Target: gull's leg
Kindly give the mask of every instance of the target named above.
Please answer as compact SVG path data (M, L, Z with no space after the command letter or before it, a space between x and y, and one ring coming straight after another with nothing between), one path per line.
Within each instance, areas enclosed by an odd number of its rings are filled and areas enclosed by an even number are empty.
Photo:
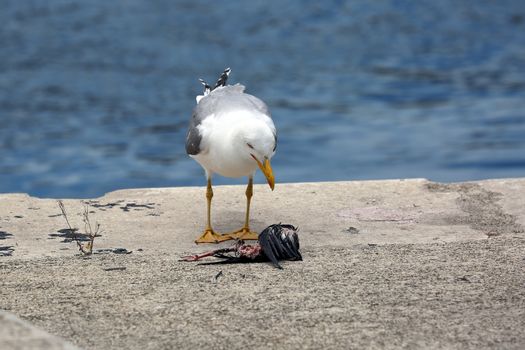
M245 223L243 228L237 231L230 233L229 235L231 238L243 240L257 240L259 235L255 232L250 231L249 223L250 207L251 199L253 195L253 176L249 176L249 180L246 191L247 204L245 220Z
M207 189L206 193L207 203L207 222L206 227L204 232L194 243L219 243L219 242L231 239L228 235L222 235L217 233L212 229L211 224L211 205L213 193L211 182L211 176L208 176L207 181Z

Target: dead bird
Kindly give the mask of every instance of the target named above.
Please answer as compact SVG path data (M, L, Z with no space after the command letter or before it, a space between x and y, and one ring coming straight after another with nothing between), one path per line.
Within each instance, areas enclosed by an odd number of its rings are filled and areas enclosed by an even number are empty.
M270 261L276 268L283 269L279 262L281 260L290 260L292 261L303 260L299 248L298 229L292 225L286 224L275 224L269 226L258 235L258 240L254 245L246 244L243 240L239 240L231 247L218 249L199 254L192 255L181 257L181 261L197 261L210 256L223 259L224 260L214 263L234 263L257 262Z

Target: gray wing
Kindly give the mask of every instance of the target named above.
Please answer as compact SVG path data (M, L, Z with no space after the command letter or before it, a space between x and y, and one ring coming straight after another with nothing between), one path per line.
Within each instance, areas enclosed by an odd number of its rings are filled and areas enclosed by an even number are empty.
M219 114L241 109L246 110L256 111L266 115L270 116L268 108L264 102L252 95L244 93L245 87L239 84L235 84L217 88L200 100L195 109L197 115L200 120L211 114Z
M201 150L200 147L202 137L201 136L199 131L197 127L202 121L194 110L190 123L186 139L186 143L185 145L187 154L191 155L195 155L199 154Z

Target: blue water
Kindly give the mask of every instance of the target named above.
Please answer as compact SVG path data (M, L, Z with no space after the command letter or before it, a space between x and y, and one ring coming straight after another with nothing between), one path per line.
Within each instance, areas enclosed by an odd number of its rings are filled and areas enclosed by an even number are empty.
M203 1L143 0L39 1L3 0L0 21L0 192L23 192L46 197L93 197L118 188L204 185L202 168L185 154L184 145L187 121L201 88L198 78L214 81L225 67L232 67L231 81L245 84L249 92L265 100L270 107L279 133L279 145L273 164L277 182L425 177L437 181L448 181L525 176L525 1L420 0L416 1L247 1ZM215 183L241 183L245 181L216 178Z

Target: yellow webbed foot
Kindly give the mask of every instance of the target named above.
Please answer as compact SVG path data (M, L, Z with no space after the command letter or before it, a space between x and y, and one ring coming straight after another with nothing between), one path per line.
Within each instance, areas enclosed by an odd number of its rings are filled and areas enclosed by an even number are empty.
M228 234L232 239L245 240L258 240L258 233L251 231L247 228L243 228L241 229Z
M202 235L196 240L195 239L195 243L199 244L200 243L218 243L224 241L233 239L227 234L219 234L214 231L211 229L206 229Z

